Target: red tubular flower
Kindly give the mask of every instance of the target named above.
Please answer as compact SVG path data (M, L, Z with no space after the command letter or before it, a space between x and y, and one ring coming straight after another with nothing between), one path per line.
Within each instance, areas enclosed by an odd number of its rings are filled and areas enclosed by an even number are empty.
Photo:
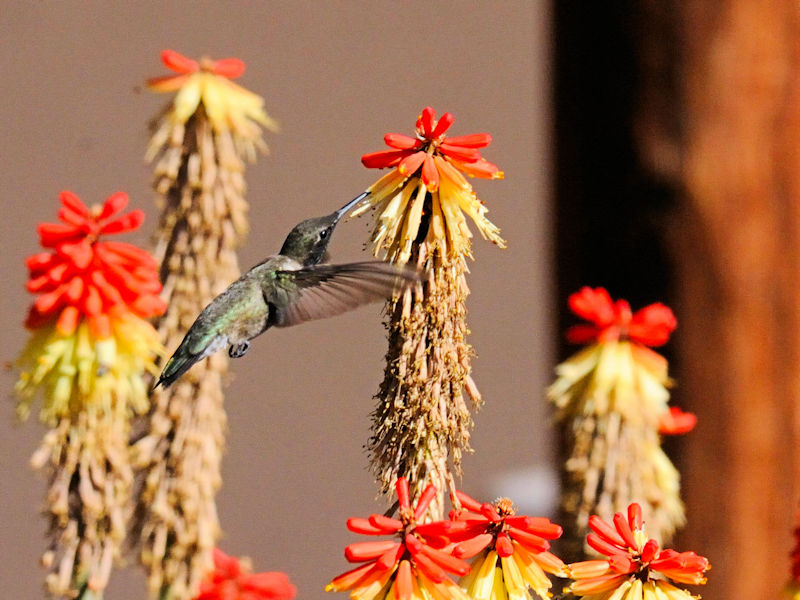
M707 559L692 552L677 552L671 549L659 550L658 542L647 537L643 528L641 507L636 502L628 506L628 514L616 513L613 518L613 526L594 514L589 520L589 526L592 532L587 535L587 545L608 558L601 560L593 560L570 564L569 568L575 581L567 590L578 595L590 595L613 590L624 584L628 585L635 580L658 587L662 584L663 579L651 577L651 573L657 573L675 582L697 585L706 583L704 575L710 566Z
M447 138L445 134L454 121L453 115L447 111L436 121L433 107L425 107L416 122L416 137L395 133L385 134L384 141L391 149L366 154L362 156L362 164L368 168L379 168L396 167L403 176L410 176L420 169L421 179L430 192L438 191L440 179L440 171L447 171L447 165L436 161L434 157L441 157L448 163L469 176L491 179L503 179L503 172L495 165L483 159L478 149L488 146L491 142L491 135L487 133L472 134Z
M248 568L244 567L238 559L227 555L220 550L215 548L213 553L214 561L214 570L201 585L201 589L195 600L291 600L296 594L296 587L291 584L287 575L279 572L250 573Z
M87 318L94 335L101 339L110 336L109 316L121 312L129 312L145 319L163 313L166 304L158 296L161 288L155 259L146 252L130 244L99 240L104 236L136 230L145 217L139 209L120 215L128 203L127 195L120 192L111 195L102 206L88 208L72 192L64 191L59 195L62 206L57 215L62 224L42 223L37 227L42 246L53 251L30 255L26 261L29 272L28 291L38 295L28 314L25 327L37 328L57 318L57 328L64 334L71 334L82 318Z
M694 428L697 422L697 416L693 413L683 411L678 407L669 407L668 412L662 414L659 420L658 430L661 435L679 435L687 433Z
M591 323L591 325L583 324L574 326L567 330L566 338L572 343L581 343L609 342L625 339L648 346L659 346L665 344L677 324L674 314L668 307L660 303L654 303L633 313L628 302L624 300L613 302L608 292L603 288L593 288L585 287L569 297L569 306L573 313Z
M437 491L435 486L429 484L423 491L415 507L411 507L408 481L401 476L396 483L399 511L398 519L376 514L371 515L368 519L352 518L347 521L347 528L356 533L367 535L393 535L395 540L353 543L345 548L345 557L350 562L365 563L334 578L326 587L327 591L353 590L352 594L370 595L363 590L371 590L372 597L384 588L389 589L389 581L398 599L410 599L416 587L434 588L445 594L457 587L449 578L448 574L463 576L470 572L468 563L435 546L447 524L443 522L422 524L425 514Z

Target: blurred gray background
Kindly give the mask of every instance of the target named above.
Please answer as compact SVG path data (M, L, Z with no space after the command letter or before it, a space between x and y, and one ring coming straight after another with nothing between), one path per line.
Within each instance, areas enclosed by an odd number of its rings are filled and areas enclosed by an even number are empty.
M281 134L266 136L272 153L247 169L252 231L239 256L244 269L277 250L289 229L301 219L329 212L373 183L380 172L361 167L360 154L383 149L384 132L411 133L417 112L427 105L455 114L454 136L488 130L495 140L483 155L506 171L505 181L472 181L509 245L504 252L476 237L468 303L475 376L486 406L475 417L474 454L465 460L463 488L480 499L509 494L528 510L544 514L552 505L556 487L550 466L555 450L542 393L554 366L550 203L551 175L549 3L544 0L476 3L454 2L6 2L0 12L2 164L0 168L2 301L0 361L12 361L28 337L21 324L32 297L25 292L24 257L38 250L36 223L56 220L58 191L69 188L90 205L121 189L148 215L142 230L123 239L146 246L156 220L150 167L143 162L148 122L169 99L144 90L145 78L168 73L159 60L160 49L171 48L191 57L240 57L248 67L239 83L265 97L267 112L281 123ZM356 538L345 529L346 517L382 511L363 447L368 437L372 399L382 375L385 339L378 305L340 317L288 330L275 330L256 341L248 356L231 364L235 378L225 394L230 427L219 502L225 552L251 556L256 570L284 570L299 587L299 597L318 597L325 583L347 568L342 549ZM15 424L10 393L16 375L0 372L5 399L0 425L0 581L7 598L33 598L42 596L38 559L44 547L45 522L39 515L46 483L27 464L44 431L36 421ZM331 248L336 261L362 258L370 220L363 218L340 225ZM115 574L107 598L121 600L145 598L144 575L134 566Z

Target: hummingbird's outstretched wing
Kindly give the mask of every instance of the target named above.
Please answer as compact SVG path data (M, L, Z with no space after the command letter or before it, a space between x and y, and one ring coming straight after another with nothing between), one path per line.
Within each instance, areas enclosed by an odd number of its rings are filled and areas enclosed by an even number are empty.
M287 327L308 321L337 315L367 303L388 299L396 292L401 292L411 285L420 281L420 276L415 270L378 261L371 261L336 265L326 264L310 266L294 271L276 271L276 284L288 292L280 295L287 300L270 305L270 326Z

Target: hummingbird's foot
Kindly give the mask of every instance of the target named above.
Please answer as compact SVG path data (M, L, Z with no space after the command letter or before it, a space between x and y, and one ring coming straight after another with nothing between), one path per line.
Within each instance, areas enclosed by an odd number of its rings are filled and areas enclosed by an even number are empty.
M250 345L250 341L244 341L244 342L230 346L228 353L231 358L238 358L244 356L248 350Z

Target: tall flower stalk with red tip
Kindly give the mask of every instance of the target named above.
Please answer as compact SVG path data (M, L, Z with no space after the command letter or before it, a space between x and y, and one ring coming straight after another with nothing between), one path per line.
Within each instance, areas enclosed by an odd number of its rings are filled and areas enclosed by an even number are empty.
M481 503L458 490L457 496L462 508L451 513L451 523L445 535L449 541L456 544L453 548L453 555L460 558L473 558L470 573L461 580L460 584L471 600L493 600L503 598L529 598L529 587L539 598L546 600L552 596L550 592L552 583L547 574L565 577L567 573L564 563L549 551L549 540L557 539L562 533L562 528L545 518L516 515L516 510L510 499L502 498L492 503Z
M425 522L426 514L437 493L435 486L428 484L415 504L411 503L408 480L400 477L395 485L398 502L398 518L375 514L367 518L352 518L347 521L347 528L354 533L376 536L393 536L391 540L353 543L345 548L345 557L349 562L361 565L336 577L326 587L326 591L348 591L354 600L423 600L430 598L470 600L449 575L465 576L470 570L468 563L452 555L446 548L443 538L448 522Z
M447 135L455 117L446 112L437 120L434 110L427 106L417 119L415 137L393 133L384 136L391 149L364 155L361 162L368 168L392 168L369 189L370 194L355 214L374 206L377 221L372 237L375 253L396 264L414 263L426 275L423 284L392 300L387 307L389 340L384 377L377 395L378 405L373 416L373 433L369 445L373 469L385 493L399 476L411 480L414 497L429 483L434 483L439 490L454 489L451 464L458 470L462 453L469 450L471 419L466 398L476 407L482 401L471 375L472 348L466 341L466 257L472 257L468 216L484 237L504 248L498 229L485 217L486 209L465 176L499 180L504 173L482 157L480 149L490 145L491 135L484 133L453 137ZM433 516L442 518L443 495L433 505Z
M148 404L146 378L156 370L154 360L161 349L156 332L146 319L162 314L166 305L161 301L156 261L142 249L107 237L137 229L145 216L138 209L121 215L129 200L124 193L115 193L101 205L87 207L75 194L66 191L60 194L59 224L43 223L37 228L44 251L30 256L26 262L30 275L26 288L36 296L25 324L32 336L18 361L21 374L14 390L19 398L18 413L24 419L38 396L42 399L40 417L50 428L32 461L33 467L45 471L49 479L46 513L50 521L50 546L42 558L48 569L46 588L53 596L100 599L120 550L131 508L130 496L133 477L127 449L131 415L146 411Z
M669 549L659 550L659 541L648 537L644 530L641 505L633 502L627 509L627 514L618 511L613 517L613 525L594 514L589 521L590 532L587 537L587 544L605 558L573 563L568 566L573 582L565 591L588 600L646 600L664 598L671 600L694 600L695 596L672 583L695 585L706 584L705 574L710 567L707 559L692 552L679 552Z
M672 311L662 304L653 304L633 313L625 300L613 301L605 289L586 287L568 298L571 310L588 323L572 326L567 332L568 341L588 346L556 367L557 379L548 390L548 396L557 407L568 455L563 490L563 510L575 520L568 524L571 539L580 545L592 512L608 517L637 499L650 517L649 528L655 539L666 540L685 522L684 509L679 494L679 474L661 448L659 433L678 433L688 431L693 425L690 414L671 411L667 405L669 398L666 360L648 347L666 344L677 323Z
M257 150L266 151L261 128L276 128L264 111L262 98L230 81L244 73L244 62L234 58L215 60L204 58L196 61L166 49L161 60L175 74L149 80L148 85L155 92L175 92L175 96L157 121L146 158L156 161L154 187L158 194L162 212L156 235L156 253L169 309L156 325L168 353L173 352L200 311L240 275L236 251L248 229L244 163L255 158ZM186 600L197 594L202 576L212 568L212 550L220 534L214 495L221 484L220 465L226 422L222 389L228 358L218 353L196 366L171 388L155 390L147 434L135 444L137 461L144 483L134 530L140 532L141 559L148 572L148 582L152 597Z

